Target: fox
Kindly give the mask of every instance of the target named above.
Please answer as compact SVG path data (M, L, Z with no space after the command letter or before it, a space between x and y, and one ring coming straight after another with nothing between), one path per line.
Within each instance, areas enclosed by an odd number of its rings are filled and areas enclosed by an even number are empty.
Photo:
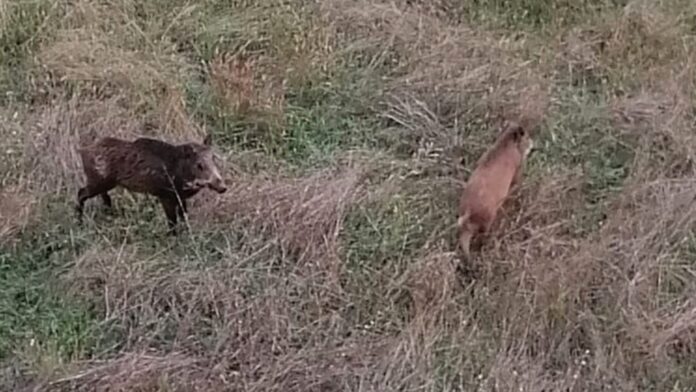
M507 120L503 122L500 132L495 142L479 159L474 170L465 185L460 197L459 204L457 225L458 233L458 246L462 252L465 259L470 260L470 249L472 237L489 232L502 205L509 195L512 189L518 186L521 182L524 163L534 148L534 142L531 133L514 121Z

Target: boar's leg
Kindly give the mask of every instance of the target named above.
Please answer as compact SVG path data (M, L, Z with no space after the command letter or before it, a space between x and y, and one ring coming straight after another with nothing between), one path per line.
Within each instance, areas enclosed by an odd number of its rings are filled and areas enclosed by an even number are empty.
M82 222L83 211L85 202L89 199L98 195L104 194L113 188L112 184L101 184L96 186L91 184L84 187L79 189L77 197L77 202L76 209L78 221Z
M89 192L87 187L83 187L78 190L77 199L77 203L75 207L78 223L82 223L83 212L84 206L85 201L89 198L88 196Z
M110 209L113 207L112 200L107 191L100 194L100 195L104 205L108 208Z
M177 201L175 197L162 196L159 199L162 205L166 215L168 222L169 234L176 234L177 214Z

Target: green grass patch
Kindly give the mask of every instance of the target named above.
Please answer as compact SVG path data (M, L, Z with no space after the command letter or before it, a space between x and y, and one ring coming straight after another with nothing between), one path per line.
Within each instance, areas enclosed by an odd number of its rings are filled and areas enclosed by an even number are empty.
M247 114L231 112L214 99L210 84L204 80L192 80L187 86L187 96L194 113L202 119L220 144L227 149L261 151L268 155L300 167L314 167L331 162L335 154L352 149L370 149L378 146L378 131L382 122L368 105L374 102L379 91L375 81L356 70L345 70L331 79L319 75L316 80L307 80L305 84L289 90L285 95L285 103L281 113L269 114L259 113Z
M64 361L81 359L89 356L94 348L97 316L91 312L87 304L67 294L66 287L60 286L58 276L77 255L80 245L73 242L71 236L59 225L51 225L45 229L26 234L12 246L0 251L0 284L3 288L0 293L0 358L5 359L12 355L15 349L35 345L53 347L54 353Z
M538 150L529 161L530 171L556 171L562 168L573 171L578 170L583 173L582 191L585 202L583 211L579 211L577 217L577 229L579 234L592 232L599 228L598 224L607 216L608 201L622 189L624 180L629 176L635 153L635 147L632 140L622 135L613 128L609 120L610 114L607 110L607 101L603 97L585 89L568 89L563 91L557 107L541 129L537 142Z
M588 16L593 14L612 11L626 5L629 0L580 0L576 1L568 0L474 0L470 2L463 2L451 5L448 10L448 14L457 16L458 20L485 22L511 29L538 30L548 28L568 27L585 21Z
M50 38L52 29L63 14L63 8L59 3L46 0L29 0L27 1L8 1L0 15L0 104L5 105L12 102L23 102L27 100L31 92L28 84L32 64L30 56L39 43Z

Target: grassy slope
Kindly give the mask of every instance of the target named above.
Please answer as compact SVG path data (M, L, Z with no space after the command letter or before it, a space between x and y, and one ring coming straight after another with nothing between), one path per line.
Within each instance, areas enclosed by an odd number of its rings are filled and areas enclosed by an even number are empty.
M328 390L661 390L686 391L693 383L694 272L693 137L694 34L696 9L689 1L553 1L547 0L455 2L309 1L187 1L109 2L32 0L0 2L0 339L1 384L8 390L35 385L41 390L92 390L97 386L127 390L189 390L196 385L210 390L289 391ZM117 216L108 216L91 203L85 227L76 226L70 207L82 178L74 146L95 135L153 135L172 140L200 138L205 130L214 133L232 189L223 197L202 195L191 209L191 233L176 241L164 236L164 216L152 199L116 192ZM481 255L485 274L462 288L453 269L454 212L460 183L493 135L496 115L517 115L538 129L539 152L529 161L524 187L514 198Z

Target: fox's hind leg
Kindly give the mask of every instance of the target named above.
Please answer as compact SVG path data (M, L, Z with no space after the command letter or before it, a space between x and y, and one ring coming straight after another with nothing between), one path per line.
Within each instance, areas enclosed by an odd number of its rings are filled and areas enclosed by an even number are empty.
M522 179L522 175L523 175L521 167L518 167L513 175L511 182L510 188L512 191L516 191L519 187L521 185Z
M457 224L458 228L457 239L457 247L459 251L459 261L457 269L462 275L461 277L468 279L475 278L479 274L477 262L472 256L472 244L480 232L481 231L481 227L470 220L470 216L467 214L459 217Z
M471 261L471 241L473 233L468 230L463 231L465 232L460 233L459 238L459 248L461 252L463 262L469 264Z
M462 274L460 277L466 280L474 278L478 275L477 270L477 266L472 257L471 250L471 245L472 239L475 233L470 224L466 224L460 228L458 235L458 247L460 251L459 254L459 262L456 269Z

